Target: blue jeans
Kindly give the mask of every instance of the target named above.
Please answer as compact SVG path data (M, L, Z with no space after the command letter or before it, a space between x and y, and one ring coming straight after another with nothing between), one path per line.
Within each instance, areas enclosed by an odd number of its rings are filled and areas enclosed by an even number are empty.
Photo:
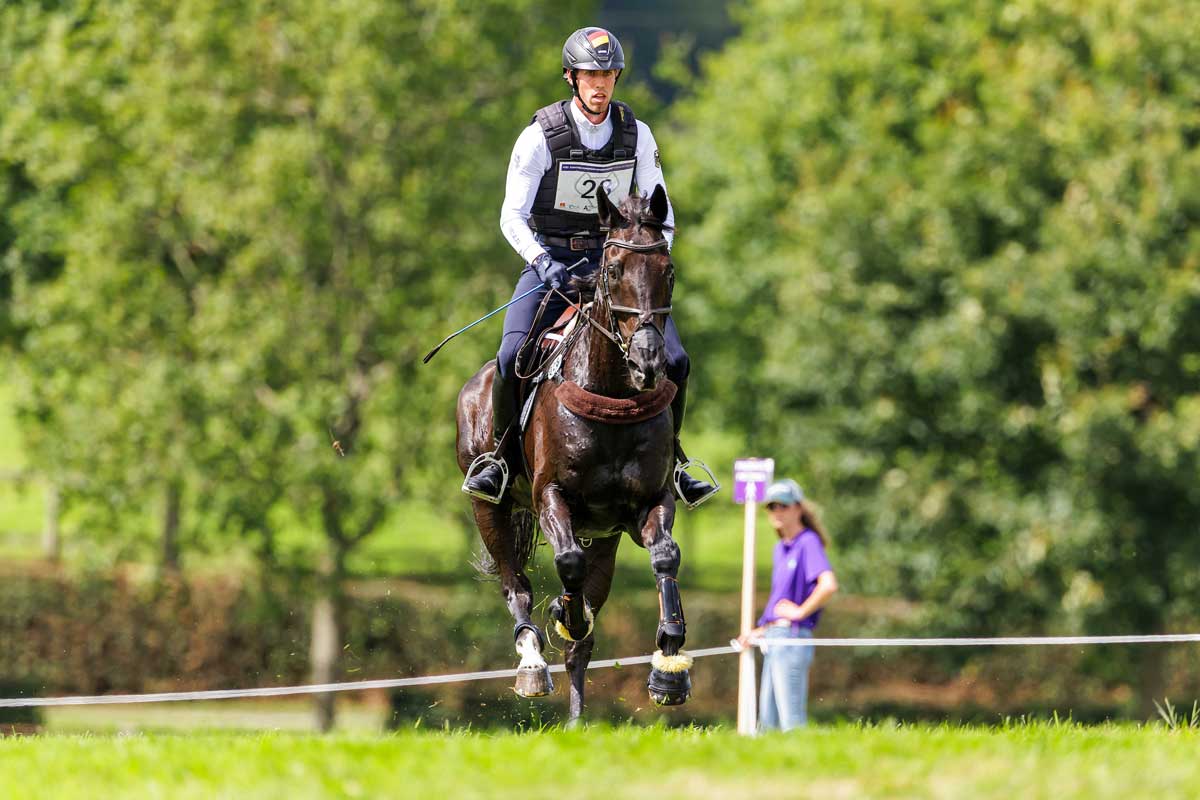
M807 702L808 676L814 649L811 643L797 646L771 647L773 641L812 637L812 630L802 627L797 634L789 627L767 627L765 634L759 705L759 731L779 729L786 731L807 724Z

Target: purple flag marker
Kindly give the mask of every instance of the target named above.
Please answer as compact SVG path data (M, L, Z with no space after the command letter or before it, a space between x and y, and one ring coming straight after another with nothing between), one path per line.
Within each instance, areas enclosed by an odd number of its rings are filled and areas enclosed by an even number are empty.
M739 504L759 502L763 498L767 486L773 481L774 473L774 459L758 458L735 459L734 466L734 485L733 498L734 502Z

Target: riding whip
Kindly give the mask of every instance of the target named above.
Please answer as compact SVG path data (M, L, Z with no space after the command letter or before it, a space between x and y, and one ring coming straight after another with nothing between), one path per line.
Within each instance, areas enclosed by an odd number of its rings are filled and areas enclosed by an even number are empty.
M444 345L460 334L475 326L533 293L543 288L540 284L488 313L482 317L448 336L427 354L423 358L422 363L428 363ZM587 258L583 258L565 269L567 273L586 262Z

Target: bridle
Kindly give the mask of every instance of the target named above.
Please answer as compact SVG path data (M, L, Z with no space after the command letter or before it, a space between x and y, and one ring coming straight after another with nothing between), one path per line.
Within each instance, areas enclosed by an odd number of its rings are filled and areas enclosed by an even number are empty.
M617 314L635 315L637 319L636 331L648 324L652 325L660 334L664 333L666 317L670 315L673 306L645 309L613 304L611 298L611 291L608 280L608 259L602 259L599 270L597 295L609 309L609 325L607 331L594 321L597 328L606 334L619 348L628 360L630 342L624 339L617 323ZM645 244L640 244L608 237L602 246L605 252L610 245L619 248L637 252L650 252L669 246L665 237ZM654 317L660 317L664 320L660 326L654 324Z
M624 339L616 322L616 314L636 315L639 321L634 333L646 324L651 324L661 335L665 331L665 318L673 311L671 306L647 309L616 305L611 302L611 291L608 281L607 260L602 258L597 279L596 297L610 310L608 326L603 325L590 313L591 303L581 306L559 289L554 289L546 295L556 294L570 306L589 324L615 344L621 352L625 360L629 361L629 349L632 338L628 342ZM665 237L645 244L639 244L609 237L602 246L604 251L611 245L623 249L639 252L649 252L669 246ZM570 338L562 343L559 352L564 353L570 348L581 328L577 328ZM652 323L655 316L665 317L662 329ZM541 317L546 303L544 299L537 318Z

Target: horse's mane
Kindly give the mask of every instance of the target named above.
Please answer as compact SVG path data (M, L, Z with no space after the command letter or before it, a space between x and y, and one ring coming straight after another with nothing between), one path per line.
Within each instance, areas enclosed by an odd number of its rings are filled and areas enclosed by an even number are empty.
M579 294L581 304L585 304L591 302L595 299L597 277L599 271L597 270L586 276L580 276L572 277L569 283L570 287L577 291Z
M610 236L617 231L640 227L645 227L657 232L673 231L674 227L663 222L654 217L650 210L650 203L648 197L630 194L618 206L619 213L627 221L618 228L614 228L608 232ZM594 300L597 277L600 271L596 270L586 276L573 277L569 285L580 293L581 302L590 302Z

